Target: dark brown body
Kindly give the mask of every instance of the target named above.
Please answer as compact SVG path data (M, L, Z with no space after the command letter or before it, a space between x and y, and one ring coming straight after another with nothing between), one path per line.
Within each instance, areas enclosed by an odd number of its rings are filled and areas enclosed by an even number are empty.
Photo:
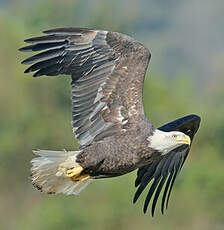
M86 148L77 156L77 161L84 169L83 174L88 173L94 178L112 177L122 175L134 170L142 166L147 164L151 161L154 156L154 151L148 147L149 142L147 138L154 129L148 121L144 120L137 125L132 129L128 129L127 133L123 134L119 136L115 136L106 138L101 142L97 142Z

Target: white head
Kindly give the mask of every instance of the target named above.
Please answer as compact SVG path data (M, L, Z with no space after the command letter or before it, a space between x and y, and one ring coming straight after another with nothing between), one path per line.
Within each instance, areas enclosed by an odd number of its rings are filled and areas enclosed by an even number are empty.
M162 155L166 154L170 151L184 144L190 145L191 141L189 136L184 134L184 133L177 131L166 132L156 129L153 134L152 136L148 137L149 145L149 147L158 151L162 153Z

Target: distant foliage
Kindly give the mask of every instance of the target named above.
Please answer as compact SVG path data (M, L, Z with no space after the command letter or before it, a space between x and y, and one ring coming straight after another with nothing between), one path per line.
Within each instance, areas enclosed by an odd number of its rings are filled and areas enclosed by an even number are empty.
M80 197L47 196L35 191L29 183L30 166L29 162L32 157L31 149L48 149L57 150L66 149L70 150L79 148L71 130L70 89L70 80L68 76L41 78L34 78L23 74L25 67L20 64L25 56L16 50L23 46L23 40L32 35L40 35L40 31L53 27L73 25L77 26L112 29L127 33L135 37L133 30L135 24L139 17L133 4L138 4L131 1L130 12L124 10L121 22L111 10L117 8L112 1L106 1L104 6L96 5L91 1L56 0L44 1L24 1L15 1L6 11L0 10L0 118L0 181L1 185L0 194L1 201L0 208L0 229L15 230L51 230L83 229L88 230L113 229L168 229L179 229L184 230L195 229L223 229L224 223L223 201L224 187L224 166L223 140L224 134L223 77L224 71L216 83L212 80L201 88L200 82L188 75L188 70L172 78L151 72L152 61L150 64L144 88L144 98L145 112L150 121L158 127L166 122L188 114L195 113L202 117L201 126L193 144L191 153L176 183L172 199L177 201L171 203L168 213L162 218L158 212L153 220L150 216L143 216L140 211L141 207L141 200L134 207L131 203L134 193L134 183L135 173L106 181L102 180L95 183ZM91 10L85 13L86 3L90 4Z

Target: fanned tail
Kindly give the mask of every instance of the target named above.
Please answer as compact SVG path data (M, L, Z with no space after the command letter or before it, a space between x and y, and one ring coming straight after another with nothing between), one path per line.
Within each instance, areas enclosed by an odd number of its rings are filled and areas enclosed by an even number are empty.
M34 154L39 156L31 160L32 167L31 172L32 182L35 187L43 192L50 194L57 194L62 193L68 195L79 195L81 191L85 189L88 184L92 181L92 179L88 179L84 181L73 181L65 175L67 170L75 167L79 167L79 165L76 161L76 155L81 151L57 151L39 150L37 151L33 151Z

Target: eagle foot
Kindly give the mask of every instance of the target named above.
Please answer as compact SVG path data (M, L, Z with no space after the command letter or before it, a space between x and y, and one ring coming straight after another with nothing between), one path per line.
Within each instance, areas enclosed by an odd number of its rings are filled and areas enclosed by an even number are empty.
M66 176L71 178L75 177L79 177L81 172L83 171L83 168L80 166L76 167L75 167L67 170L66 175Z
M71 180L75 182L82 182L87 180L91 177L90 176L89 174L83 174L83 175L71 177Z
M76 182L82 182L90 178L90 175L89 174L85 174L81 175L81 173L83 170L84 169L80 166L76 167L75 167L67 170L66 175L68 177L73 181Z

